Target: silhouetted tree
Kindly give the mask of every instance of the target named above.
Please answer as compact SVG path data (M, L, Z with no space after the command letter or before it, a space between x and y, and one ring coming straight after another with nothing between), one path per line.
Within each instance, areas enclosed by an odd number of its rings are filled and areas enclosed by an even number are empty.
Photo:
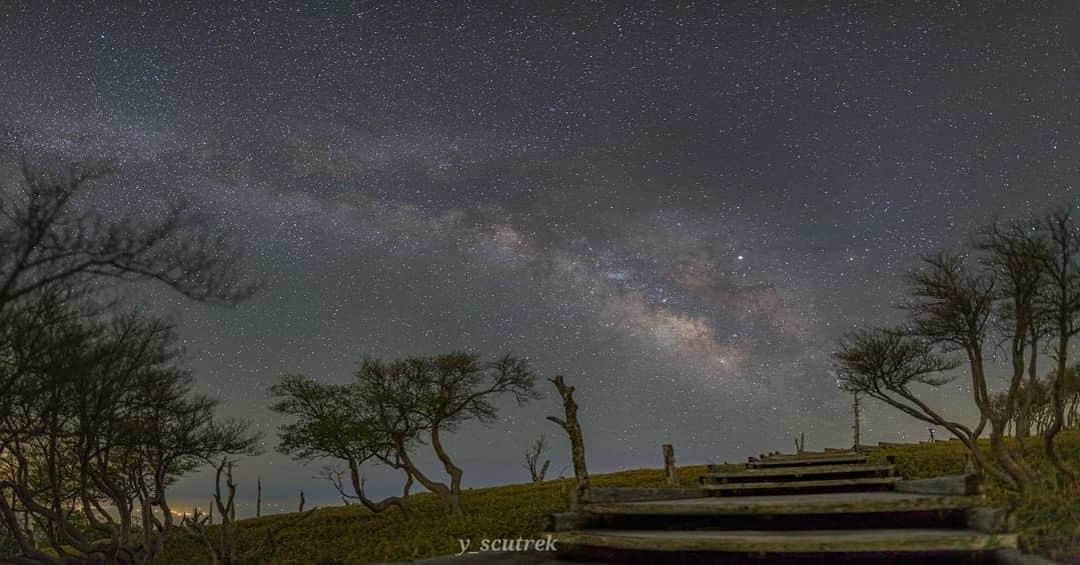
M1049 321L1049 332L1053 342L1052 355L1056 363L1056 369L1049 384L1049 397L1053 418L1043 434L1043 447L1048 458L1060 475L1072 482L1077 482L1077 473L1064 462L1057 450L1055 439L1065 425L1065 387L1068 367L1070 339L1080 331L1080 261L1077 257L1080 252L1080 228L1074 220L1070 209L1063 208L1046 217L1044 229L1047 234L1048 246L1042 260L1048 281L1039 297L1039 304Z
M314 508L304 511L303 494L302 490L299 513L265 530L263 539L241 551L237 523L235 515L237 486L233 478L234 461L226 457L215 465L215 479L210 515L202 515L197 507L189 517L185 515L180 525L195 536L202 544L211 565L235 565L241 563L254 563L265 562L275 549L275 536L283 530L297 525L318 509ZM216 505L221 522L217 530L217 541L213 540L206 528L207 523L212 523L213 509ZM223 477L225 489L221 488Z
M161 211L140 210L139 216L101 212L87 198L111 173L106 166L71 165L62 175L47 175L24 161L18 185L0 188L0 499L0 521L16 539L23 560L56 561L77 552L107 561L147 561L153 558L173 520L165 495L167 486L210 456L249 451L254 441L242 425L212 419L215 402L190 394L190 376L175 367L171 328L163 323L129 314L113 315L110 309L89 303L103 282L121 280L157 280L195 300L233 304L251 295L256 286L242 282L238 247L222 232L211 229L189 206L174 202ZM43 535L55 556L38 551L33 535ZM26 523L44 524L43 532L31 535ZM138 510L142 516L141 527L131 522Z
M184 203L174 201L156 221L144 213L141 217L106 214L80 201L84 194L92 192L92 185L109 177L109 167L73 165L61 176L44 174L24 161L21 170L21 187L0 191L0 313L14 302L46 289L59 287L70 293L105 278L129 280L157 280L194 299L210 302L233 303L248 297L255 291L256 285L244 283L239 270L240 249L222 231L209 229L205 222Z
M524 466L529 472L531 481L535 483L540 483L544 481L548 469L550 465L550 460L548 459L541 464L539 462L542 455L547 449L544 435L542 433L537 440L524 454L525 461Z
M470 421L489 423L497 417L497 408L491 403L494 397L505 394L510 396L520 405L539 396L535 389L535 374L528 369L526 361L509 355L487 363L481 362L477 355L466 353L452 353L423 360L413 365L414 376L420 377L420 393L417 405L423 426L428 429L431 446L450 478L449 496L452 513L461 514L460 496L463 471L455 464L443 445L442 434L454 432L460 424Z
M190 394L188 373L175 368L174 334L168 324L131 314L85 317L60 302L43 302L26 316L8 315L6 321L5 359L0 372L6 384L0 421L0 444L3 448L0 513L8 530L20 531L11 500L45 527L46 541L58 556L88 555L112 562L121 560L147 562L157 554L173 522L165 495L167 486L208 459L228 452L252 452L255 440L243 425L219 423L213 419L214 402ZM19 547L26 558L49 560L25 538ZM141 526L132 522L140 514Z
M509 395L519 404L536 397L535 378L524 360L508 356L489 362L481 362L478 356L466 353L452 353L433 357L415 357L386 362L370 358L362 362L352 384L342 387L325 386L300 377L287 377L271 391L279 400L274 409L298 418L295 423L282 428L282 449L302 459L335 458L348 464L355 497L365 504L380 505L363 497L363 480L358 469L363 462L372 460L402 471L439 497L453 514L461 514L460 497L463 470L455 464L443 442L444 434L454 432L461 424L471 421L486 423L494 420L498 412L492 401L496 396ZM426 438L450 479L449 485L432 478L413 459L412 451ZM330 470L326 476L333 483L341 475ZM387 505L399 505L400 500L386 499Z
M576 387L566 385L563 375L559 375L549 380L556 388L561 398L564 411L564 418L550 416L546 418L560 426L567 434L571 448L571 456L575 477L575 486L571 496L571 510L577 510L578 504L588 500L590 483L586 462L582 430L577 416L578 406L573 396Z
M1050 418L1043 430L1044 451L1061 476L1071 481L1077 478L1056 453L1055 435L1067 425L1067 365L1070 339L1080 330L1080 230L1067 210L1052 214L1043 221L997 222L978 236L972 254L939 253L924 258L923 268L910 275L910 317L904 328L876 333L858 332L842 346L837 358L853 389L883 400L886 395L906 401L907 412L945 425L940 415L930 415L924 404L913 412L906 380L940 384L934 362L925 373L921 364L932 358L946 366L952 365L945 355L961 353L970 371L970 389L981 420L970 430L951 421L947 427L965 442L980 465L1015 490L1026 490L1035 478L1020 449L1015 451L1004 439L1010 425L1015 424L1017 437L1022 440L1030 430L1032 418L1046 420L1039 403L1038 359L1043 338L1052 338L1050 350L1057 366L1047 386ZM986 375L986 351L1002 343L1012 370L1005 390L993 392ZM974 439L979 437L989 423L992 462L981 456ZM901 375L902 388L880 380ZM905 341L899 334L906 334L913 339Z
M937 387L951 382L955 376L945 374L960 366L959 362L935 352L931 344L924 339L912 336L904 331L875 329L849 332L834 354L843 389L865 395L883 402L921 421L945 428L960 440L982 466L1001 480L1008 482L1010 478L988 462L977 445L978 431L947 417L921 400L912 387L918 385Z
M368 407L352 387L319 383L301 376L291 375L271 387L271 393L276 400L270 409L294 419L279 428L279 450L301 461L309 462L321 459L332 459L341 461L347 466L352 493L345 490L342 470L333 465L326 467L323 475L347 502L351 499L357 500L370 510L377 513L391 507L397 507L409 515L407 498L412 479L406 470L406 487L402 497L390 497L377 501L368 498L364 488L365 480L360 469L368 462L379 462L389 467L404 470L397 461L395 447L388 434L368 411Z
M995 290L995 334L1006 342L1012 373L1007 389L1001 395L1001 402L989 404L987 417L990 422L990 436L991 450L997 462L1022 490L1034 479L1032 470L1025 463L1022 452L1013 453L1004 439L1010 421L1026 418L1020 392L1026 375L1037 378L1038 341L1047 331L1046 317L1037 306L1038 296L1047 281L1041 259L1047 251L1046 239L1040 231L1033 229L1030 223L1015 221L1007 224L995 223L980 236L976 246L982 253L979 260L991 277Z

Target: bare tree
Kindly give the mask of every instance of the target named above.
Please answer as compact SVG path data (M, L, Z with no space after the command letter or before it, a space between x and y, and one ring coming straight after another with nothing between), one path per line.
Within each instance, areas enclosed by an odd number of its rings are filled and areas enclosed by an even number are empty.
M1056 452L1054 437L1068 424L1066 415L1069 342L1080 329L1080 262L1075 259L1080 250L1080 226L1075 225L1068 210L1049 215L1044 222L1020 221L993 224L977 238L974 255L979 267L972 267L967 255L941 253L924 258L924 267L910 276L912 301L906 305L911 317L905 329L877 334L860 333L843 346L838 358L856 392L866 392L884 401L886 395L906 401L906 412L943 425L947 422L937 414L930 415L925 406L914 406L906 382L922 382L921 372L930 355L961 353L971 374L970 388L981 419L975 428L969 430L951 421L947 427L967 444L980 467L991 472L1009 487L1023 492L1034 482L1035 474L1020 450L1014 450L1005 439L1011 425L1021 443L1036 419L1042 432L1044 451L1060 475L1073 482L1077 477ZM1043 339L1052 337L1051 353L1057 365L1048 385L1049 423L1041 403L1037 364ZM988 380L986 366L987 350L1000 346L1012 368L1005 390L993 391ZM989 424L991 463L980 455L975 440ZM889 374L902 376L910 380L881 384ZM915 339L905 343L895 332L907 333ZM854 361L870 359L870 366L854 367ZM929 376L938 372L931 362ZM908 352L915 357L902 358Z
M170 331L164 326L122 316L109 321L106 308L88 306L103 282L121 280L157 280L189 297L206 302L235 303L253 294L256 285L243 283L239 269L240 249L222 232L212 229L189 206L174 202L162 213L126 217L101 212L85 198L110 175L109 167L72 165L61 175L47 175L23 161L19 185L0 191L0 471L0 514L5 525L14 532L20 532L15 510L22 511L25 523L38 521L54 557L40 552L26 525L17 537L22 560L61 560L75 552L107 560L147 561L153 558L172 520L164 494L166 484L194 467L192 453L168 454L152 444L152 427L139 420L157 402L187 416L212 410L214 404L181 395L150 400L132 392L151 382L168 383L184 375L167 366L172 358L158 346ZM142 512L142 528L131 523L135 510ZM167 423L175 431L194 421ZM162 455L151 462L149 453ZM141 529L141 544L134 539Z
M211 457L226 452L250 452L255 441L242 424L224 424L213 419L214 402L190 394L188 373L175 367L172 328L159 321L127 313L109 318L80 316L63 302L39 302L27 317L17 315L19 308L10 308L4 324L6 353L0 371L5 384L0 422L0 472L0 513L8 530L19 530L11 500L45 526L46 541L57 556L88 555L107 561L149 562L157 555L173 523L166 497L167 486ZM24 557L48 561L28 538L19 546ZM141 516L141 525L134 524L135 515Z
M315 512L318 508L313 508L305 512L301 501L300 512L292 517L266 529L263 540L241 552L239 544L237 523L235 514L237 486L233 478L234 461L224 457L221 462L215 465L215 481L210 514L204 517L196 508L191 516L185 516L181 522L182 526L200 541L212 565L235 565L239 563L263 562L275 550L275 536L283 530L297 525ZM216 505L221 522L217 530L217 541L213 540L206 528L207 524L212 522L213 509ZM225 481L223 490L222 477Z
M453 513L461 514L460 496L463 471L455 464L443 445L442 434L455 431L460 424L469 421L489 423L497 417L497 409L491 402L494 397L505 394L511 396L519 406L539 396L535 389L535 374L530 371L525 360L508 355L488 363L481 362L477 355L468 353L452 353L424 360L425 369L422 394L420 398L419 411L428 429L432 448L450 478L450 505Z
M58 286L65 289L81 288L103 278L127 280L157 280L194 299L209 302L234 303L251 296L257 285L243 283L239 270L241 250L223 232L207 229L207 224L184 203L173 203L158 221L109 215L79 203L79 199L111 174L108 167L72 165L62 177L51 176L34 169L24 161L22 168L22 184L15 190L0 191L0 310L39 291Z
M1077 473L1066 464L1057 451L1056 438L1065 425L1065 385L1068 366L1070 339L1080 331L1080 264L1076 257L1080 250L1080 228L1073 219L1070 209L1062 209L1046 217L1045 226L1049 242L1048 248L1042 259L1049 283L1045 285L1039 303L1050 322L1050 334L1054 341L1052 354L1057 366L1049 386L1052 421L1043 434L1043 446L1048 459L1061 476L1072 482L1077 482Z
M856 331L847 334L834 355L843 388L848 391L865 395L883 402L918 420L945 428L960 440L983 468L1007 484L1012 479L988 462L978 446L978 430L949 419L920 399L911 386L920 385L936 387L949 383L953 379L947 373L960 366L958 362L935 353L930 343L901 331L877 329Z
M363 362L356 376L355 389L376 426L393 447L395 461L424 487L439 496L452 514L461 515L460 497L463 470L455 464L443 443L443 434L455 431L461 424L471 421L490 423L498 414L492 401L496 396L509 395L520 405L539 395L535 390L535 377L525 361L508 355L490 362L481 362L478 356L468 353L452 353L433 357L418 357L386 362L370 359ZM423 471L412 458L411 451L425 433L450 479L449 485L432 478Z
M293 417L294 421L281 427L281 450L301 460L335 459L345 464L352 492L344 488L346 471L334 466L324 469L323 475L346 500L357 500L376 513L394 505L408 513L407 496L414 480L441 498L451 513L461 514L460 500L462 469L455 464L443 442L444 434L453 432L467 421L492 422L498 414L492 401L495 396L508 395L520 404L536 396L534 388L535 377L524 360L508 356L486 363L473 354L453 353L434 357L416 357L387 362L371 359L363 361L352 384L344 386L326 385L298 376L287 376L270 390L277 400L271 409ZM361 466L370 461L405 472L406 480L403 496L374 501L366 496ZM412 451L426 438L450 479L449 485L432 478L412 458Z
M542 455L547 449L544 435L541 433L537 440L524 454L524 467L528 470L532 483L539 483L543 482L550 465L550 459L545 460L542 465L538 464Z
M970 267L963 256L943 253L926 257L923 269L912 274L912 295L915 299L908 307L912 314L911 323L914 333L948 352L960 352L966 357L971 379L971 389L981 418L973 437L978 437L988 422L990 426L991 449L995 461L1008 477L1006 485L1023 491L1031 481L1031 473L1009 450L1003 440L1005 429L1015 410L1016 388L1010 388L1007 402L998 411L992 402L985 366L986 348L992 346L995 335L1003 335L1010 344L1009 354L1015 370L1010 385L1018 387L1024 376L1025 352L1029 346L1029 325L1033 323L1032 308L1033 293L1038 287L1038 269L1033 275L1031 264L1014 249L996 250L994 246L1023 248L1027 243L1008 240L1012 235L996 233L986 244L990 252L981 258L991 269L979 270Z
M1013 453L1004 439L1009 421L1026 418L1020 396L1025 376L1036 376L1039 338L1046 334L1046 318L1037 306L1038 297L1047 279L1041 260L1047 249L1046 239L1029 223L1015 221L1007 224L996 223L982 233L976 247L983 252L980 261L994 281L996 314L996 332L1007 345L1006 349L1012 366L1012 375L999 403L990 403L990 410L987 416L991 423L990 442L995 459L1022 489L1034 480L1034 474L1024 461L1022 452Z

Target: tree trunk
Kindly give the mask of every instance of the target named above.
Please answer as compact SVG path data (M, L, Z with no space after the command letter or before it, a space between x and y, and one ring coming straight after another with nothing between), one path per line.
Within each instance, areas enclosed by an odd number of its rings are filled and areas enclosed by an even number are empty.
M1032 414L1034 399L1034 391L1038 381L1037 365L1038 353L1038 334L1033 328L1031 338L1031 351L1028 366L1028 382L1025 394L1016 417L1016 437L1023 450L1024 442L1030 435Z
M1057 450L1055 441L1064 424L1064 392L1065 376L1067 369L1067 362L1069 336L1065 330L1066 324L1059 324L1063 327L1059 331L1057 353L1057 370L1051 388L1051 402L1052 416L1043 436L1043 445L1046 456L1062 478L1071 483L1075 483L1078 477L1063 460Z
M410 477L414 478L425 488L429 491L437 495L451 513L461 515L460 507L455 511L454 505L450 489L447 485L433 480L423 473L423 471L416 466L409 456L407 451L402 443L398 442L395 449L401 467L406 470ZM407 485L412 485L410 481Z
M256 511L255 516L257 518L261 517L261 475L257 479L257 490Z
M589 478L587 469L581 428L577 416L578 406L573 398L574 387L565 385L563 376L559 375L550 380L556 387L563 401L565 420L550 416L546 418L561 426L568 435L571 444L572 458L576 482L576 486L572 500L572 511L577 509L576 504L588 501L589 487Z
M463 513L460 504L460 499L461 485L463 473L462 469L455 465L442 445L439 429L440 422L436 422L433 426L430 434L433 449L450 478L449 493L452 514L461 516Z
M1004 429L1007 422L995 419L991 421L990 444L992 454L996 462L1011 478L1016 487L1017 491L1022 493L1027 490L1033 480L1032 476L1023 466L1019 464L1009 451L1005 439Z
M364 486L364 480L359 471L359 464L354 460L348 460L350 474L350 478L356 497L367 509L373 513L379 513L391 507L398 507L405 516L411 516L411 511L405 499L401 497L391 496L378 501L374 501L366 497ZM407 485L411 484L411 476L408 477ZM405 487L407 492L408 486Z

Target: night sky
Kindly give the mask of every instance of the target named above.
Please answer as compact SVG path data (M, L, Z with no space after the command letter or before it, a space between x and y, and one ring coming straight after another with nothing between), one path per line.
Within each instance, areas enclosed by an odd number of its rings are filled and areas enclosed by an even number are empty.
M199 3L197 8L133 3L3 2L0 6L0 138L6 183L20 154L42 163L109 158L118 171L91 199L109 213L138 214L154 201L182 195L247 245L249 273L267 283L259 296L234 308L200 305L153 286L127 287L133 300L175 320L202 390L221 397L225 413L254 420L266 434L266 455L240 462L240 513L252 511L255 475L263 475L264 499L292 509L301 487L311 504L336 503L330 488L311 477L318 471L278 455L266 388L287 372L343 383L364 355L391 357L468 349L490 357L507 351L526 357L544 377L563 372L577 387L591 472L661 465L660 443L673 442L681 462L732 461L767 450L793 448L792 438L805 430L809 448L850 445L849 398L838 392L828 358L840 333L857 325L895 322L906 271L921 253L962 244L973 230L994 218L1042 211L1073 199L1080 179L1080 5L1064 2L700 3L439 3ZM448 442L464 470L466 487L525 481L521 452L542 431L553 441L552 472L571 474L565 437L542 416L562 411L548 382L548 397L520 410L507 403L497 424L465 427ZM880 405L865 409L864 435L867 441L925 440L927 428ZM205 500L210 478L202 474L175 487L177 506ZM369 484L376 495L399 490L400 476L373 468ZM972 403L965 392L932 395L955 413Z

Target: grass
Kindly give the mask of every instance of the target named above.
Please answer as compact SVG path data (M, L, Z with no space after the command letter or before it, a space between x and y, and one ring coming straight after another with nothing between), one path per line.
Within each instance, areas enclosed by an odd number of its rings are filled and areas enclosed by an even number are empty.
M993 481L987 481L984 485L989 504L1014 508L1022 548L1026 551L1043 555L1064 562L1080 562L1080 491L1074 487L1062 486L1053 481L1045 481L1021 496L1009 494ZM958 441L929 443L884 448L874 452L872 459L883 459L889 455L896 455L898 470L904 478L921 478L960 473L963 469L964 451ZM1080 467L1080 431L1063 432L1057 444L1062 457L1075 469ZM1025 442L1025 459L1041 477L1053 477L1054 473L1043 456L1040 437ZM982 448L988 451L988 442L983 441Z
M408 521L396 508L374 516L358 505L320 508L303 521L277 532L273 553L264 554L259 561L279 564L340 563L364 563L418 559L459 552L458 539L541 537L549 513L566 511L570 479L561 479L538 484L520 484L468 490L461 495L465 517L448 517L433 494L423 493L410 497L418 515ZM988 484L987 495L993 504L1014 504L1025 549L1067 561L1080 558L1080 494L1047 484L1022 498L1012 499L994 484ZM874 459L895 454L900 473L909 479L959 473L963 466L963 450L957 441L889 447L874 453ZM593 486L665 487L662 469L643 469L592 476ZM186 534L172 537L161 563L191 564L209 562L197 541ZM240 521L238 537L241 551L264 540L268 528L276 527L292 515L284 514ZM1061 445L1064 457L1080 467L1080 431L1063 435ZM705 465L678 469L682 485L697 485L697 477L706 471ZM1031 442L1029 459L1035 466L1044 466L1035 442Z

